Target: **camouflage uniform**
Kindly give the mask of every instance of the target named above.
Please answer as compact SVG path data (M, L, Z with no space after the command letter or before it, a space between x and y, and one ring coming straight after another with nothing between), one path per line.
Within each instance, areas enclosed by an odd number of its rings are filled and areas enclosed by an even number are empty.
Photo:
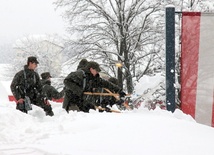
M51 78L51 76L49 72L45 72L41 74L42 80L41 79L42 88L42 92L43 96L44 96L49 100L55 99L59 99L63 97L64 95L64 89L60 92L59 92L52 86L51 85L51 81L47 78Z
M100 71L100 70L96 65L98 64L91 63L89 62L86 68L80 69L75 72L71 72L64 80L64 84L66 88L65 92L65 96L63 104L63 108L68 112L70 110L74 110L88 112L90 108L91 109L95 109L95 100L94 102L95 97L91 95L84 95L84 92L93 92L97 88L106 88L112 91L116 92L120 92L121 88L117 86L112 83L105 80L99 77L98 73L97 76L93 76L90 72L90 66L98 71ZM69 107L75 107L74 109Z
M27 65L25 65L24 68L24 70L22 70L15 74L10 87L12 92L14 96L17 101L22 98L24 99L26 95L27 96L30 98L31 103L40 107L43 108L46 113L46 115L50 115L51 116L53 115L52 108L50 105L45 104L44 97L41 95L42 87L38 73L33 70L30 69L29 70ZM23 112L27 113L26 108L25 110L24 104L18 103L17 104L16 109L17 109ZM26 74L26 78L25 80L25 76ZM26 89L26 94L25 92Z
M108 105L112 107L114 104L120 105L122 101L120 100L117 101L115 97L111 96L101 96L99 100L97 100L98 104L100 104L101 107L106 108L107 108ZM119 84L118 80L116 78L112 77L108 79L108 81L118 86ZM101 92L106 93L107 93L106 91L102 89ZM116 92L111 92L114 93Z
M62 91L58 92L58 90L56 90L52 85L51 87L51 82L50 80L46 80L42 79L41 81L42 85L42 94L49 100L55 99L59 99L63 97L64 95L64 88Z

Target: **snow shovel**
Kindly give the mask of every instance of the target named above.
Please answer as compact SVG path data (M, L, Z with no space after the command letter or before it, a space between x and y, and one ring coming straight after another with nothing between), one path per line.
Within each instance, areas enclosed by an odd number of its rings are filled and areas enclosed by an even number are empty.
M118 100L120 100L119 95L119 94L112 93L109 89L105 88L103 89L105 90L110 94L116 98ZM128 104L128 103L129 102L125 101L122 103L125 108L129 110L132 110ZM126 95L129 96L130 96L130 94Z
M109 89L105 88L103 89L109 93L92 92L85 92L83 93L87 95L91 95L106 96L112 96L116 98L116 100L120 100L119 96L120 95L116 93L112 93ZM126 109L131 110L131 108L129 106L127 102L124 102L122 103ZM126 96L131 96L129 94Z

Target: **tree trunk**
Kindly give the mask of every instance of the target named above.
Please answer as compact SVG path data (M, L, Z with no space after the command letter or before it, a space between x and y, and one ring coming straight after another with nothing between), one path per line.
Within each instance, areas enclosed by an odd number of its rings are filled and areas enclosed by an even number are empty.
M132 76L130 72L131 71L126 71L126 78L127 90L129 94L132 94L134 89L133 85Z
M118 66L118 76L117 74L118 78L119 86L120 87L123 89L123 81L122 74L123 76L122 72L122 68L119 68Z

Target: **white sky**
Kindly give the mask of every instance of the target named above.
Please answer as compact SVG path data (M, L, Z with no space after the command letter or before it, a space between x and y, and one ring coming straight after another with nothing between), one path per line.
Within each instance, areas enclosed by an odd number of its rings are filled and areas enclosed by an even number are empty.
M3 43L8 41L12 39L18 39L19 37L26 36L30 34L52 34L56 33L59 34L64 34L65 32L65 22L63 22L60 11L54 11L55 5L51 4L55 1L53 0L0 0L0 42Z

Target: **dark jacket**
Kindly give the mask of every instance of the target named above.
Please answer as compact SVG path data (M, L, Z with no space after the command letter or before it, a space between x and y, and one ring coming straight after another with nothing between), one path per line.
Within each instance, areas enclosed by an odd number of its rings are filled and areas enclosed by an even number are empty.
M114 104L118 104L116 103L119 102L115 97L111 96L102 96L98 99L100 100L97 100L98 103L101 107L106 108L108 105L112 107ZM119 84L118 80L116 78L112 77L108 79L108 81L118 86ZM106 93L107 93L106 90L102 89L101 92ZM114 93L116 92L111 92Z
M52 86L51 85L51 81L47 79L42 79L41 81L42 87L42 91L43 97L44 95L47 99L51 100L54 99L59 99L63 97L64 95L64 89L60 92L59 92Z
M25 95L28 96L33 102L37 97L37 96L41 94L42 88L42 87L38 73L33 70L28 69L26 64L24 67L24 70L22 70L15 74L15 75L10 86L11 90L13 94L16 99L17 100L18 100L25 97ZM25 80L25 76L26 74L26 78ZM25 92L26 89L26 94Z
M42 87L39 75L38 74L38 73L33 70L30 69L29 70L27 65L25 65L24 68L24 70L22 70L15 74L15 75L10 86L12 92L14 96L17 101L21 98L25 99L25 96L28 96L30 99L31 104L33 104L43 108L46 113L46 115L53 116L54 114L52 110L52 107L46 103L45 102L44 98L42 95ZM20 110L23 112L27 113L26 107L23 106L23 104L17 104L16 107L16 109ZM26 74L26 78L25 76Z
M84 95L84 92L93 92L95 88L106 88L112 91L116 92L120 92L121 90L121 88L116 85L112 84L112 83L105 80L100 77L99 74L95 77L92 75L88 69L81 69L83 70L78 70L74 72L72 72L65 78L64 82L65 88L66 86L65 96L66 100L64 100L63 104L63 108L65 108L71 104L76 104L79 106L85 105L89 103L87 99L88 98L87 96L89 95Z

